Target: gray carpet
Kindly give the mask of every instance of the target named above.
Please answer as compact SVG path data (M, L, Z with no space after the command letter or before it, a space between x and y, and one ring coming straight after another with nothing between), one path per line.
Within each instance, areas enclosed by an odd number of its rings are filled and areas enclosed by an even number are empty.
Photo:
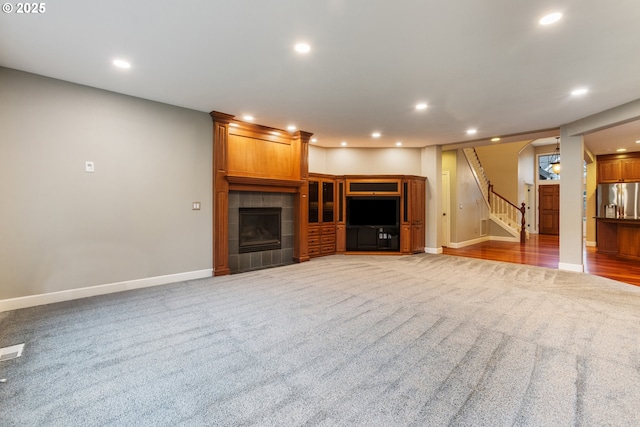
M4 426L194 425L327 426L339 425L380 426L567 426L640 426L640 288L593 276L534 267L442 255L409 256L331 256L296 265L138 290L4 313L0 313L0 347L26 342L22 358L0 362L0 376L9 380L0 386L0 424Z

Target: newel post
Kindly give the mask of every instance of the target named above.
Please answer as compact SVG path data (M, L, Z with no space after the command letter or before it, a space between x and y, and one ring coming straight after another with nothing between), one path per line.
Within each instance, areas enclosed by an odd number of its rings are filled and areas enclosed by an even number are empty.
M526 212L526 206L525 202L522 202L520 209L519 209L522 215L521 221L520 242L521 243L525 243L526 239L526 228L525 230L526 220L525 216Z

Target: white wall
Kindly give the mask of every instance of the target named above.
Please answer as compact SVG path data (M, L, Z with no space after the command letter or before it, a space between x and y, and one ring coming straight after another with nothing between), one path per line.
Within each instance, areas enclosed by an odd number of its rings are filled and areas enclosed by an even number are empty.
M309 156L309 172L337 175L356 175L360 174L373 175L395 174L400 175L421 175L421 149L413 148L323 148L310 145Z
M112 93L0 67L0 236L0 300L133 280L211 269L212 265L212 122L208 114ZM85 173L85 161L95 161L95 173ZM191 210L194 201L202 202L202 210Z

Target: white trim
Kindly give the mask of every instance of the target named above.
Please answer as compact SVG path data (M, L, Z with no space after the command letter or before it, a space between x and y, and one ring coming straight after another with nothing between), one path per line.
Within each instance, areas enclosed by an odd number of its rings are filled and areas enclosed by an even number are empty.
M586 241L586 246L589 247L595 247L597 246L597 242L595 241Z
M488 240L495 241L514 242L520 242L520 238L518 236L517 238L512 236L490 236L490 239Z
M213 273L212 269L201 270L146 278L81 288L15 298L10 299L0 300L0 312L71 300L88 297L124 291L166 284L188 280L192 280L211 277Z
M468 246L475 244L484 242L490 240L490 236L484 236L482 237L462 242L451 242L449 246L450 247L454 249L456 249Z
M442 247L434 248L425 247L425 253L434 254L441 254L443 253L443 249Z
M559 270L563 270L575 272L584 272L584 269L583 264L575 264L565 263L559 262L558 267Z

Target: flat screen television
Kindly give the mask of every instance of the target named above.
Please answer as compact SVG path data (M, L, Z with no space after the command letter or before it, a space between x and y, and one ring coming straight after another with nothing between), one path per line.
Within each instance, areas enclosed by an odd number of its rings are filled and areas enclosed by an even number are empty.
M347 197L347 225L352 226L374 226L378 227L385 226L399 226L399 197Z

